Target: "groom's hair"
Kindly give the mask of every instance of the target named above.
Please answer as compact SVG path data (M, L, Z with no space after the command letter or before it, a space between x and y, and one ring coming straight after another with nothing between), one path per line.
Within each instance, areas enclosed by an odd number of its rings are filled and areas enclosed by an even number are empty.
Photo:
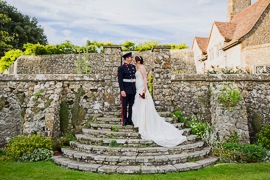
M142 56L136 56L135 59L136 63L138 61L140 61L140 64L143 64L143 60Z

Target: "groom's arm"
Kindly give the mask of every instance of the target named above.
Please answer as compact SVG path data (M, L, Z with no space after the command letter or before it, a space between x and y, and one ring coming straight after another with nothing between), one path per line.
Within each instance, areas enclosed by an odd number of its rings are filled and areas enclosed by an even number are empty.
M121 92L124 91L123 80L123 70L120 65L118 68L118 79L119 87Z

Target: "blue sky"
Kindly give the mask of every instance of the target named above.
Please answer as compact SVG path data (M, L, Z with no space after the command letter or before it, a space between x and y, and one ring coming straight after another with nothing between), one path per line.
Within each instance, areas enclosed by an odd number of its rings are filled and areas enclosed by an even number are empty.
M213 21L226 21L227 9L227 0L6 0L7 3L15 7L22 13L31 17L36 17L39 23L43 28L48 40L49 44L58 44L68 40L77 45L85 45L86 40L95 40L101 42L112 42L119 45L127 40L137 43L154 40L159 42L159 44L174 43L180 44L185 43L191 47L194 36L208 37Z

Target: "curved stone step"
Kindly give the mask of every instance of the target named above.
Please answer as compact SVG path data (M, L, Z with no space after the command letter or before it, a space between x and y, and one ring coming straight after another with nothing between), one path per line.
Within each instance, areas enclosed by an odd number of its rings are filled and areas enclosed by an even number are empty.
M129 166L105 165L80 162L73 160L60 156L55 156L51 158L55 163L63 167L64 167L77 170L90 172L105 173L110 174L114 173L125 174L153 174L160 173L179 172L191 170L197 170L211 165L217 162L217 158L209 157L199 161L182 163L177 163L173 165L169 165L149 166Z
M106 155L128 156L149 155L164 155L175 154L179 154L183 152L191 152L196 150L200 150L203 147L204 143L203 141L199 141L195 143L189 144L178 145L178 146L172 148L158 147L139 147L135 148L131 147L120 147L100 146L82 144L78 142L71 141L70 144L70 148L77 151L85 152L93 154Z
M91 123L88 128L90 129L99 130L111 131L118 132L138 132L138 128L134 128L136 127L130 125L124 126L123 126L120 124L105 124L95 123ZM175 123L173 124L176 128L181 129L182 129L184 125L184 123Z
M115 132L111 130L99 130L87 129L83 128L82 130L83 134L87 134L92 136L95 137L103 138L120 139L130 138L135 139L140 139L140 134L137 132ZM183 135L188 136L190 132L190 128L181 129L183 130Z
M127 147L154 147L158 146L155 142L151 140L135 139L118 139L104 138L100 138L94 137L90 135L80 134L76 134L75 136L79 143L84 144L102 146L109 146L113 143L114 143L115 140L118 146ZM190 135L186 137L189 140L182 143L183 144L193 143L196 142L196 135Z
M93 121L93 123L106 124L113 124L115 125L122 124L122 121L120 117L119 118L113 117L97 117L95 121ZM166 122L173 123L174 121L174 119L170 117L165 117Z
M119 156L103 155L99 155L82 152L80 152L70 149L64 148L62 149L63 155L63 156L73 160L90 163L94 164L115 165L124 165L122 166L131 165L148 165L146 166L153 165L172 165L178 163L183 163L192 160L192 161L196 160L200 160L206 157L209 153L211 148L206 148L197 151L178 154L160 155L148 155L140 156L142 155L134 156Z

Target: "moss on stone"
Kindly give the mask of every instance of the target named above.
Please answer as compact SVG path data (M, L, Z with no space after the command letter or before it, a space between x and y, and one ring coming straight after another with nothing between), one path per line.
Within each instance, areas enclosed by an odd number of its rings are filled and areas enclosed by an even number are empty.
M262 115L253 111L252 120L252 126L254 130L255 134L256 134L260 131L262 127L263 119Z
M26 109L25 108L21 108L21 113L20 114L22 118L24 118Z
M47 100L45 104L45 108L47 108L52 104L50 103L54 100L50 99L48 100Z
M32 113L33 111L36 115L39 111L40 112L41 109L38 107L38 103L36 102L33 107L32 109Z
M90 91L88 94L88 96L92 101L96 101L96 98L94 93Z
M76 93L75 91L75 99L72 110L71 109L72 118L71 120L73 128L75 129L78 124L82 122L83 122L84 118L85 118L86 112L82 106L80 105L80 101L81 97L85 94L85 92L81 86Z
M5 107L6 99L4 97L0 97L0 111Z
M94 116L89 116L89 117L85 123L84 127L86 128L90 128L91 124L94 120Z
M24 93L20 93L22 94L17 94L17 98L18 98L21 105L24 103L25 95Z
M62 101L60 104L60 130L62 134L66 134L68 131L69 116L68 111L68 106L66 101Z

